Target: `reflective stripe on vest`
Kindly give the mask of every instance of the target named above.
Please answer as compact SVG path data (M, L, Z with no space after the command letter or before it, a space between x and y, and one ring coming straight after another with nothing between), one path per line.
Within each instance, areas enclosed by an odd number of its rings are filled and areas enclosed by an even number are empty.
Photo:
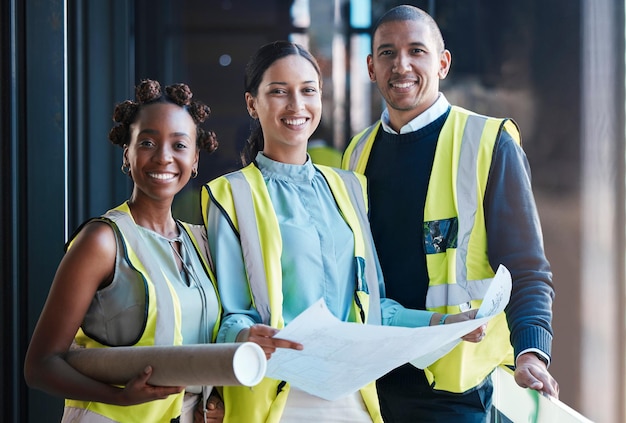
M107 212L104 216L116 224L120 231L125 243L126 254L130 262L146 279L146 275L150 275L153 280L150 285L154 290L156 301L155 307L149 307L149 316L154 313L155 321L154 325L146 325L146 330L153 334L153 345L177 345L182 344L182 335L180 329L182 319L181 315L180 304L173 288L158 263L152 257L148 257L145 250L141 245L142 236L129 213L116 209ZM164 276L162 282L157 283L158 275Z
M367 162L373 145L373 141L381 125L381 121L378 121L355 136L349 144L342 158L342 168L352 170L364 175Z
M350 227L354 236L355 248L355 262L357 274L357 285L355 291L355 299L358 308L362 308L363 312L360 317L362 322L365 321L369 324L381 325L380 296L377 271L374 259L373 242L367 211L367 198L365 178L361 175L349 172L337 171L329 167L318 165L317 167L325 177L338 204L345 220ZM374 284L370 289L368 283Z
M426 300L426 308L431 309L444 306L460 306L464 311L471 308L469 304L472 300L482 300L492 279L467 280L467 256L470 237L474 228L474 222L478 206L477 201L477 158L483 132L487 121L486 117L472 114L468 116L464 127L458 160L455 191L458 217L458 231L455 264L455 276L448 275L448 283L429 287ZM429 196L436 194L429 188L426 201L427 207L434 202L429 200Z
M236 193L233 198L238 217L242 217L239 221L240 240L245 259L244 262L254 300L255 306L265 324L270 324L270 302L267 287L269 286L264 267L264 263L261 245L260 236L257 230L258 226L257 220L254 213L255 209L253 202L253 198L250 186L243 173L233 173L227 177L232 187L233 193ZM278 246L282 251L282 239L277 240L278 245L271 243L270 246ZM281 328L285 322L281 322ZM268 273L275 273L271 271Z

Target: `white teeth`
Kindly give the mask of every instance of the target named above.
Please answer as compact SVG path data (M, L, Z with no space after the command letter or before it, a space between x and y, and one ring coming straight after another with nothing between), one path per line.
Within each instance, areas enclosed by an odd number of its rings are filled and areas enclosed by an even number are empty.
M284 122L289 125L303 125L306 121L306 119L304 118L301 118L297 119L284 119Z
M173 174L167 173L161 174L163 173L149 173L148 175L153 178L161 180L165 180L172 179L176 176Z
M408 88L414 85L414 82L407 82L403 83L399 83L393 84L391 85L395 88Z

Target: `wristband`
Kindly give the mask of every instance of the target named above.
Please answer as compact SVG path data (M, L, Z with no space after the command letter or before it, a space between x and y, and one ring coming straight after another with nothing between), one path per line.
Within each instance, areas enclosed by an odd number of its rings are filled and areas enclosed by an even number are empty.
M439 325L441 325L445 324L445 321L449 315L447 314L442 314L442 316L439 321Z

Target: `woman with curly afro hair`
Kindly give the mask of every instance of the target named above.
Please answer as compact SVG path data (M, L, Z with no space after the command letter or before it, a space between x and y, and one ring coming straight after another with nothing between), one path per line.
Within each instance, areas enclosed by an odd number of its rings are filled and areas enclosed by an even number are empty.
M144 80L136 88L136 98L116 105L113 116L115 124L109 134L110 142L123 148L121 170L133 180L132 193L127 201L97 218L88 220L76 231L58 268L49 295L34 332L25 361L25 377L29 386L66 398L63 421L100 422L195 421L206 421L222 421L223 407L218 395L210 395L212 386L166 387L149 385L151 366L122 386L109 385L81 374L64 359L69 348L95 348L127 346L196 344L213 342L219 325L221 310L206 249L205 232L201 226L187 224L173 218L171 208L174 197L197 173L200 148L212 153L218 147L215 134L200 127L210 114L210 109L204 103L192 100L193 95L187 84L173 84L162 89L158 81Z

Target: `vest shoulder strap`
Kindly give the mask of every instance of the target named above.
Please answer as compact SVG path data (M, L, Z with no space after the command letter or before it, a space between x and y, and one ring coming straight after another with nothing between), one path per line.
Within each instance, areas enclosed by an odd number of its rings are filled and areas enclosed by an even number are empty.
M381 125L381 121L380 120L375 123L354 136L346 149L342 158L342 168L352 170L362 174L364 174L365 170L371 151L374 139Z

